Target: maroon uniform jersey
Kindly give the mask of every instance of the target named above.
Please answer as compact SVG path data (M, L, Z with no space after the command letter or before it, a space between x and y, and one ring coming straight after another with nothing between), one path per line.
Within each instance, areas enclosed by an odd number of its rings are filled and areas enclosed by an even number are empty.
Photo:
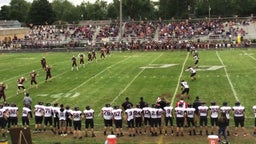
M41 60L41 65L44 70L46 67L46 60L47 59L43 58Z
M76 59L75 57L72 57L71 61L72 59L72 66L77 66Z
M19 84L22 85L23 85L24 81L25 83L25 79L26 78L22 77L17 80L18 84L19 86Z

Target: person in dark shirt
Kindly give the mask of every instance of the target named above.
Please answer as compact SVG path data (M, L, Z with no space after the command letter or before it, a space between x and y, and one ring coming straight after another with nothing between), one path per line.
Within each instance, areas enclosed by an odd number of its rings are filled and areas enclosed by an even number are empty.
M223 136L224 140L227 141L226 130L226 129L228 125L228 120L226 116L226 113L221 113L220 117L218 119L218 124L219 128L218 133L219 140L220 142L222 138L220 137Z
M128 105L131 105L129 106L133 107L133 104L130 102L128 97L126 97L126 99L124 100L126 100L122 105L122 106L124 110L128 109Z
M140 101L139 104L141 109L145 107L146 103L143 98L144 97L140 97Z
M201 104L199 97L197 96L194 102L193 103L193 108L195 108L195 125L196 125L199 118L199 113L198 108Z

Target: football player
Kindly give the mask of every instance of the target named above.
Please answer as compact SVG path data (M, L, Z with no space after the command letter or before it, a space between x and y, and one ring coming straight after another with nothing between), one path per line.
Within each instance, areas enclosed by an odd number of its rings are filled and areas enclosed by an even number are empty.
M208 111L209 109L205 102L201 102L201 106L198 107L199 112L199 116L200 130L200 135L202 135L202 132L204 128L206 132L206 135L208 135L208 128L207 123L208 125L208 118L207 120L208 115Z
M129 136L132 137L130 136L135 136L135 132L134 119L134 110L131 106L131 104L130 106L128 103L127 108L125 111L125 114L126 118L125 116L127 123Z
M228 104L227 102L223 102L222 106L220 108L221 112L226 114L228 124L227 122L227 129L226 127L227 132L227 136L229 136L230 135L229 126L230 114L231 108Z
M238 136L238 129L239 125L240 125L243 131L243 136L247 136L248 135L245 126L244 128L245 116L245 107L240 105L240 102L236 102L235 104L236 105L232 107L234 118L235 125L235 129L233 134L234 136Z
M17 84L18 82L17 89L17 96L19 94L21 89L23 89L24 95L26 93L26 89L23 84L25 84L23 83L27 80L26 79L25 77L20 77L22 78L17 79Z
M5 108L4 108L2 104L0 104L0 117L1 131L2 137L5 138L6 136L6 120L8 116L6 113L7 112Z
M36 82L36 77L40 76L39 75L35 70L31 70L33 71L30 73L31 82L30 80L30 88L32 88L32 85L35 84L36 88L38 88L37 81Z
M79 109L79 107L75 107L73 111L72 110L71 114L73 118L74 130L73 135L74 133L74 138L77 138L82 139L81 130L81 125L82 113Z
M91 130L92 137L95 137L94 128L94 110L88 105L83 112L85 117L85 137L89 136L88 135L88 129L90 126Z
M30 122L29 124L31 116L31 114L30 116L31 110L27 105L26 107L25 103L22 109L22 126L25 128L30 126Z
M116 133L117 137L122 136L123 136L122 129L122 119L123 115L121 107L120 109L119 106L114 106L114 108L112 112L113 113L113 117L116 128Z
M79 63L81 67L85 67L84 61L85 55L84 53L79 53L78 57L79 55Z
M216 103L214 100L209 107L210 113L211 128L211 135L215 134L214 133L214 131L216 131L218 125L217 125L219 113L219 108L220 108Z
M187 123L189 131L189 135L192 135L192 129L193 131L193 135L196 135L195 126L195 118L194 120L195 116L195 111L196 111L192 104L188 104L188 108L186 108L186 113Z
M164 129L165 135L167 135L168 127L169 122L170 122L171 130L171 134L172 136L174 131L173 130L173 107L169 105L171 104L168 102L164 108L165 122L165 128Z
M177 125L176 132L176 136L179 136L180 133L182 137L183 135L184 137L183 130L183 129L185 118L186 107L185 109L182 104L179 104L178 107L175 108L176 123Z
M5 103L6 99L5 91L8 87L8 86L2 82L0 82L0 99L3 97Z
M190 89L188 83L184 80L183 79L180 83L182 92L181 95L182 93L182 97L185 97L189 99L190 97L189 93Z
M46 65L45 72L46 70L46 77L45 81L47 82L48 80L51 81L52 77L51 72L52 66Z
M9 106L9 111L10 121L11 127L17 127L18 121L18 108L14 102L11 106L10 108Z
M253 134L255 137L256 133L256 105L253 106L254 118L255 116L254 123L254 130Z
M101 111L102 116L104 120L104 126L105 124L104 129L104 135L107 135L107 129L108 127L111 132L111 134L114 134L112 126L113 126L112 119L113 115L112 110L113 112L113 108L109 105L111 104L106 104L105 107L102 108Z
M35 115L34 113L35 117L35 131L36 133L39 129L40 133L42 129L42 125L44 113L44 109L43 102L37 102L39 103L34 106L34 111Z
M196 70L192 67L190 66L186 69L189 70L191 74L190 75L190 79L192 80L196 80Z
M41 61L41 65L44 70L45 70L46 66L47 62L46 64L46 60L45 57L42 57Z
M45 132L48 125L49 123L49 126L52 132L54 133L54 131L52 125L52 116L53 112L52 107L50 103L46 103L46 105L44 107L44 130Z
M78 72L78 68L76 60L77 60L75 56L73 54L71 61L72 59L72 66L71 71L72 69L72 72L75 67Z

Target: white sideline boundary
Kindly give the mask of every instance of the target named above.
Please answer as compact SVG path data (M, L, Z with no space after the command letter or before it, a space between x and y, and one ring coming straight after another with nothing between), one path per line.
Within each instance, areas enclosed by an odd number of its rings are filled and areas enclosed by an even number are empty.
M244 51L243 50L244 55L245 55L256 61L256 58L250 55Z
M81 87L90 81L94 78L101 74L107 70L115 66L116 65L117 65L125 61L131 57L127 57L127 58L114 64L110 66L109 66L103 70L91 77L87 80L76 87L66 93L70 93ZM52 102L52 103L56 102L62 98L63 97L60 97L58 98L53 101Z
M125 92L130 86L138 77L142 72L145 72L143 71L147 68L142 68L142 70L128 83L122 91L120 91L118 95L111 101L110 105L111 105ZM160 55L152 61L148 64L152 64L153 63L163 55L163 53L160 54L162 55ZM101 112L97 115L100 116Z
M224 67L225 74L229 83L230 86L233 93L234 98L235 96L236 101L239 101L239 99L237 95L237 92L236 92L232 82L231 81L231 80L227 71L227 69L224 64L224 63L219 54L217 50L216 53L216 54L219 60Z
M185 69L185 65L189 57L190 53L191 52L187 52L187 55L183 63L181 71L179 76L178 79L175 91L172 98L171 102L171 106L173 106L174 100L178 91L180 84L181 78Z

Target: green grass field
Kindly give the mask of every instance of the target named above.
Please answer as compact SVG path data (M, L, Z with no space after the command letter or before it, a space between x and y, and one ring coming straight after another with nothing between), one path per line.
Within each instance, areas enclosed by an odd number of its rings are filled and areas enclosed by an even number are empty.
M73 107L78 105L82 111L86 105L90 105L95 111L96 138L84 138L81 140L73 140L72 136L64 137L51 135L50 133L32 134L33 143L38 144L48 144L57 142L70 144L77 143L104 143L106 138L103 134L103 120L100 114L100 110L107 102L113 106L122 104L127 96L133 104L138 103L140 97L144 97L144 100L150 104L155 103L157 97L162 96L174 105L178 101L176 94L181 93L179 83L182 79L187 80L190 86L191 99L185 101L193 102L197 95L209 105L211 101L215 100L219 106L223 101L227 101L231 107L236 101L240 101L246 108L246 121L245 125L249 132L252 132L254 123L254 114L251 106L256 105L255 92L255 88L256 79L254 78L256 70L256 49L229 49L220 51L210 50L199 50L199 67L197 70L197 81L191 81L189 77L190 73L184 70L189 66L194 64L193 56L185 51L133 52L112 52L110 57L101 60L98 55L98 62L86 63L85 67L78 70L71 71L71 59L72 55L78 55L78 52L72 52L20 53L0 53L0 80L8 85L6 92L8 103L17 103L20 109L22 109L23 99L23 94L16 95L17 85L17 79L22 76L27 78L25 85L33 100L33 104L37 104L40 101L53 103L56 102ZM187 143L204 144L208 142L207 136L185 136L183 139L175 136L162 136L154 137L142 135L131 139L127 135L117 140L118 143L157 143L161 144L170 143ZM46 57L47 63L53 65L52 72L53 78L51 82L45 82L45 73L41 67L40 60L42 57ZM230 136L229 139L232 143L249 143L256 143L255 137L251 135L247 137L236 137ZM38 89L34 88L29 88L30 79L29 74L32 70L36 70L39 74L37 80L39 84ZM33 130L34 120L31 120L31 127ZM232 117L230 126L234 126ZM125 127L124 125L124 131L127 131ZM21 118L19 122L21 125Z

